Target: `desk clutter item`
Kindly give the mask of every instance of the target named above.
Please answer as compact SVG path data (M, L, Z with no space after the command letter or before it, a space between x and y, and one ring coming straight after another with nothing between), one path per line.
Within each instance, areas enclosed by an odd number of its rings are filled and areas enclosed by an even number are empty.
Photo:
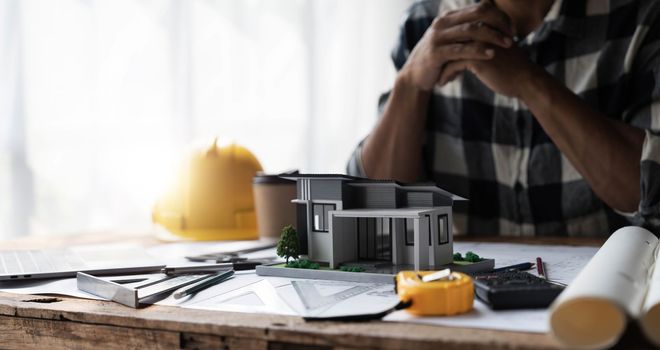
M178 184L162 197L153 208L152 221L164 227L167 231L184 238L194 240L229 240L256 239L258 236L253 194L252 179L262 168L258 160L249 150L234 143L224 146L219 146L216 139L210 147L196 152L191 156L185 167Z
M156 296L175 290L193 283L198 282L208 277L208 274L196 274L176 276L153 279L146 278L142 279L136 276L120 276L112 278L102 278L79 272L77 275L77 283L78 289L110 300L134 308L138 308L142 300ZM136 286L127 286L123 284L142 283Z
M72 246L61 248L24 250L25 249L0 251L0 281L9 280L66 278L76 276L76 272L81 271L96 275L106 275L150 273L159 271L164 265L152 257L141 247L131 244L105 244L103 245L88 245Z
M177 299L170 297L154 302L157 305L164 305L186 309L200 309L218 311L324 317L342 315L349 311L353 314L374 313L390 308L399 302L399 297L394 292L392 276L380 287L347 299L333 307L307 310L289 279L265 277L250 273L237 273L233 278L197 293L193 298ZM551 280L571 283L577 274L599 249L595 247L558 246L470 242L456 242L455 251L476 251L481 255L494 258L503 266L516 264L530 257L542 256L546 263ZM430 325L542 333L549 333L548 309L528 309L500 312L492 310L478 300L474 300L473 312L457 317L418 317L404 311L387 314L384 320L390 322L421 323ZM34 281L12 281L0 282L0 291L21 294L58 294L99 300L106 299L78 290L75 278ZM243 243L222 243L221 248L215 243L197 243L177 243L150 247L147 252L153 256L173 256L177 252L181 256L201 252L242 250ZM366 281L348 283L314 279L309 282L316 282L320 295L335 294L356 285L364 285ZM172 249L179 245L187 249ZM363 273L353 273L358 276Z
M233 276L234 274L234 270L226 270L224 271L220 271L205 278L188 287L182 289L174 293L174 299L180 299L206 289L211 286L221 282Z
M199 272L189 271L179 274L139 275L132 275L108 277L98 277L81 272L77 272L77 286L79 290L134 308L138 308L142 302L152 298L156 298L190 285L191 287L176 294L176 299L189 295L225 280L233 275L233 270L223 270L211 272L200 268Z
M473 308L474 291L472 279L467 275L447 269L436 272L430 271L402 271L395 276L395 289L402 303L411 303L405 311L418 316L435 316L454 315L467 312Z
M606 348L614 346L619 340L626 328L628 320L636 320L646 337L656 346L660 347L660 270L657 263L660 253L660 244L658 238L645 228L629 226L615 231L595 255L553 304L550 311L550 328L553 335L564 345L571 348Z
M515 270L506 270L489 273L482 273L474 275L475 292L478 298L495 310L508 309L543 308L548 307L563 290L563 287L549 281L526 272Z
M236 262L248 260L247 254L263 251L277 246L277 240L259 240L257 241L251 241L248 247L246 247L232 251L226 251L207 253L196 255L190 255L186 256L187 260L195 262L214 262L219 263ZM274 255L272 259L275 259Z
M290 224L296 222L296 205L290 201L296 197L296 182L294 181L285 179L277 175L270 175L259 173L253 179L253 188L258 229L260 237L272 237L279 238L282 227ZM298 174L297 170L286 174Z
M271 263L273 259L253 259L255 260L247 259L241 259L241 260L226 262L216 264L226 269L232 269L238 271L250 270L254 270L258 266L263 265L261 264Z

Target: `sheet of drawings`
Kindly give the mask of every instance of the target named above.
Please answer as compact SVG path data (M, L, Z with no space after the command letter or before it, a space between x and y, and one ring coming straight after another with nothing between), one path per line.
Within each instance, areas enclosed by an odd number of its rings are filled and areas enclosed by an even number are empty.
M394 307L398 302L398 297L394 294L392 285L316 280L302 280L274 277L262 277L251 274L244 274L185 299L177 300L170 297L156 304L163 305L170 305L197 309L255 313L261 313L323 317L347 316L368 313L377 313Z
M199 300L190 300L180 303L179 306L187 308L236 312L259 313L287 315L299 315L294 311L288 305L278 294L275 289L279 282L268 281L266 278L260 278L252 282L239 288L228 290L225 285L224 292L205 299L195 298Z
M550 330L548 321L549 313L547 309L529 310L493 311L485 304L475 299L473 310L465 314L446 317L416 317L402 310L390 314L384 318L385 321L398 322L405 322L454 327L487 329L507 331L511 331L535 333L546 333Z
M358 283L350 282L315 280L292 280L288 283L281 285L277 289L278 293L297 314L306 317L337 317L379 313L391 309L398 304L399 300L391 284Z
M277 278L265 278L257 275L252 272L238 272L228 280L192 295L178 300L171 296L155 304L161 305L176 306L186 308L236 312L259 313L291 315L297 315L278 295L275 288L281 284L288 283L288 280Z
M236 273L233 278L191 296L177 300L170 296L155 304L209 310L306 316L311 317L328 317L378 313L392 308L399 302L392 285L316 280L306 280L259 276L248 271ZM547 273L550 278L568 284L599 249L594 247L579 247L490 243L470 243L456 242L453 251L464 253L472 251L484 257L496 259L496 267L534 261L539 255L545 261ZM493 311L476 299L474 309L467 314L449 317L415 317L401 310L389 315L384 320L395 322L409 322L459 327L491 329L530 332L548 332L548 310ZM74 278L60 280L26 281L15 283L0 283L0 291L24 294L60 294L95 299L99 298L77 290Z
M501 243L478 243L454 242L454 252L460 252L464 254L468 251L472 251L483 257L495 259L496 268L526 262L531 262L535 263L538 256L543 259L548 277L552 280L568 284L572 281L586 264L595 254L599 248L595 247L580 247L564 246L519 244ZM536 269L530 272L536 274Z
M78 289L77 286L76 278L65 278L61 279L31 280L0 282L0 291L5 292L19 294L44 295L63 295L87 299L103 300L103 298L85 292Z

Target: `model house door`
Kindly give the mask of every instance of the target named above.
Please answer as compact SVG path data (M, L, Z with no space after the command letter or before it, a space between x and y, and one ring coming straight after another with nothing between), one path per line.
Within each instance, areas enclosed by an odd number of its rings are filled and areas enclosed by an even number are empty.
M392 261L392 218L357 218L358 245L358 256L359 260L373 260Z

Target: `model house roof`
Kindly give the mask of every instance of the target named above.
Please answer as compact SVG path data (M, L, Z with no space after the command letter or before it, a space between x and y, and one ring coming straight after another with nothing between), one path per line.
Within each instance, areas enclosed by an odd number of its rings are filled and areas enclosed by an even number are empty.
M448 197L455 201L466 201L467 199L454 194L439 187L434 183L429 182L423 183L403 183L393 180L375 179L371 179L340 174L282 174L280 177L291 180L307 179L328 180L340 180L345 181L348 185L357 187L366 186L390 186L400 188L407 191L432 192Z
M404 218L408 217L411 218L415 218L425 214L434 212L434 208L397 208L395 209L347 209L336 211L334 212L336 217L359 217L366 218L371 217L378 218L389 217Z

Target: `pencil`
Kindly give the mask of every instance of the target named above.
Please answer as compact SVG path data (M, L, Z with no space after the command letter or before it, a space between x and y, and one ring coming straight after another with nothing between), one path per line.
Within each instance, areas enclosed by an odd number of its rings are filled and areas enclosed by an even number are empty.
M175 299L179 299L192 294L196 293L200 291L208 288L216 284L224 281L230 277L234 275L234 270L229 270L227 271L222 271L212 275L183 290L177 292L173 295Z
M547 279L547 276L545 270L544 264L541 257L537 257L536 260L537 271L540 278Z

